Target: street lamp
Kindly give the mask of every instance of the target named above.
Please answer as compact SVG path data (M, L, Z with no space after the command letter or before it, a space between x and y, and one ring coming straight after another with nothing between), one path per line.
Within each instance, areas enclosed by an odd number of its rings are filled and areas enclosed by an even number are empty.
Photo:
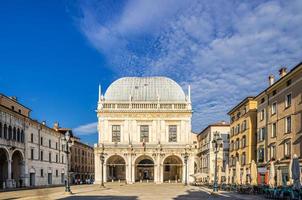
M217 173L217 155L221 146L223 142L222 137L221 139L220 133L216 131L215 133L214 131L214 136L212 142L213 148L215 155L215 168L214 179L213 192L218 192L218 187L217 178L218 180Z
M101 187L105 187L104 184L104 165L105 155L104 157L105 153L104 154L105 147L104 149L104 144L102 144L102 152L100 153L101 167L101 177L102 175L101 182Z
M70 131L67 131L64 136L63 138L62 136L62 143L64 147L65 147L63 151L66 153L67 159L67 178L65 186L65 192L72 194L70 187L70 183L69 182L70 178L69 169L69 160L70 148L72 145L72 139L71 141Z
M187 166L189 154L188 155L187 151L185 147L185 153L183 154L184 158L185 168L185 186L187 186Z

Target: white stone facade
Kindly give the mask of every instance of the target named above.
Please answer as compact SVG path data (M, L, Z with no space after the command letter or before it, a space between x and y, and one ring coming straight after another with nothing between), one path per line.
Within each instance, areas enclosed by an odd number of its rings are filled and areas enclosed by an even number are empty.
M105 181L126 181L127 183L142 182L153 182L157 183L170 182L193 182L192 174L194 174L194 148L191 129L191 121L192 111L189 91L187 97L180 86L171 79L163 77L149 77L145 78L130 77L119 79L110 85L103 97L100 90L97 113L98 119L98 130L99 134L98 143L95 147L95 175L96 183L100 183L102 179L102 167ZM105 157L103 167L100 160L101 153Z
M65 184L64 183L67 173L66 153L62 151L63 147L61 143L62 134L58 132L53 129L41 124L34 121L30 121L27 128L26 133L26 137L27 149L26 153L27 158L28 178L28 184L26 185L32 186L55 185Z
M66 168L66 155L62 151L62 147L60 141L62 134L49 127L30 118L30 110L18 102L16 98L11 98L4 95L0 94L0 188L7 188L36 186L53 185L64 184ZM41 153L43 150L43 160L41 157ZM41 139L43 136L43 144L41 144Z
M214 135L217 131L222 138L223 140L223 145L219 150L218 154L217 155L217 163L218 167L221 167L221 171L224 172L225 168L228 163L229 141L230 125L224 122L221 122L216 124L210 125L198 134L197 138L198 142L198 154L197 154L200 160L200 165L198 171L202 174L202 178L201 181L206 182L213 182L214 180L215 166L215 154L214 149L212 143L214 136Z

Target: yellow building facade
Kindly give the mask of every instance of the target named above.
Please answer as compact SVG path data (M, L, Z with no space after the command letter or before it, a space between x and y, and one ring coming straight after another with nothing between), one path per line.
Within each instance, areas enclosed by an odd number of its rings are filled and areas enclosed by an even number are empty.
M257 114L257 160L259 179L260 183L265 183L267 177L269 172L269 167L268 163L274 162L275 168L278 174L282 174L283 185L284 183L291 184L290 163L294 156L294 155L298 156L300 163L302 162L302 147L301 137L302 131L302 63L299 63L287 73L287 69L284 67L279 70L279 79L275 81L274 75L270 75L268 79L269 83L268 87L256 96L255 99L258 103Z
M229 111L228 115L230 116L230 140L229 164L230 172L233 176L232 182L234 182L235 168L237 160L241 167L241 172L245 168L247 172L247 176L246 180L249 180L250 168L251 162L256 159L256 137L257 123L256 125L257 119L257 101L255 101L253 97L247 97L237 105Z

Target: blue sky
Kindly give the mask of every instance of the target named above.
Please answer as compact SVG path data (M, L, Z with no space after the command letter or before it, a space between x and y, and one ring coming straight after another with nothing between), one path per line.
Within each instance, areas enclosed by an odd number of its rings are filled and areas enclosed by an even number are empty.
M204 1L162 0L142 1L137 0L121 1L106 0L98 1L62 1L58 0L46 1L22 1L0 1L0 92L10 96L19 96L19 101L33 110L32 117L41 121L45 119L50 127L54 121L59 121L61 126L73 128L79 137L91 144L97 141L95 111L98 85L100 82L104 91L112 81L123 76L140 76L163 75L174 79L186 90L188 84L191 85L194 114L192 122L194 132L198 132L208 124L221 120L228 120L226 112L246 96L255 95L268 85L267 76L272 73L278 78L277 70L282 66L292 67L302 61L302 12L302 1Z

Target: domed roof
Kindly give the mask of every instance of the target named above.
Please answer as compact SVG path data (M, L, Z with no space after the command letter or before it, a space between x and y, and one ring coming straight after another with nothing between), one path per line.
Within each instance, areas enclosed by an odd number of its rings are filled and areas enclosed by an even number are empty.
M104 97L106 101L129 101L130 96L131 94L132 101L157 101L159 96L159 101L165 101L182 102L186 101L185 93L182 89L176 82L169 78L165 77L125 77L117 80L112 83L108 88L106 92Z

